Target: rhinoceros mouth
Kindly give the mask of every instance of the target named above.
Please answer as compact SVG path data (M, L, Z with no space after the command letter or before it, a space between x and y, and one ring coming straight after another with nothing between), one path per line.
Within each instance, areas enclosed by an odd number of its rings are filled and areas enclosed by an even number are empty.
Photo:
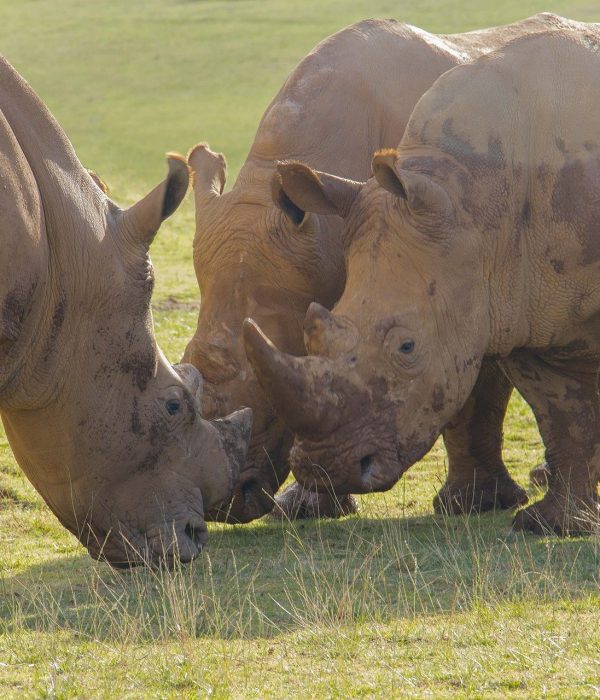
M208 530L203 518L193 513L188 516L169 521L165 521L151 528L145 533L136 533L120 522L107 532L96 526L90 524L86 526L87 534L78 536L93 559L104 562L117 569L128 569L139 566L172 569L179 563L184 564L189 563L199 556L208 539Z

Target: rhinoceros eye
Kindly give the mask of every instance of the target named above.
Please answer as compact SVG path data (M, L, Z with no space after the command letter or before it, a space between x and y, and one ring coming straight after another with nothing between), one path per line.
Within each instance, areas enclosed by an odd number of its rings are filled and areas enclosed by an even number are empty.
M174 416L180 411L181 407L181 402L177 399L170 399L166 401L165 405L167 412L170 416Z
M390 361L397 368L403 372L413 376L422 370L424 361L428 353L427 353L418 331L413 328L408 328L403 325L398 325L391 327L387 332L383 344L384 349Z

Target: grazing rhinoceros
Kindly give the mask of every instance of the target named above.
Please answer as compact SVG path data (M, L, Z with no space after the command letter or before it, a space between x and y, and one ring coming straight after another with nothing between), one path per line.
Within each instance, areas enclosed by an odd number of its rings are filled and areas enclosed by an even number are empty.
M33 91L5 60L0 59L0 240L0 414L16 460L62 524L80 539L93 556L118 565L188 561L199 553L207 535L202 511L230 498L249 437L252 411L241 411L221 421L205 422L199 416L200 375L191 365L172 368L155 343L150 305L154 276L147 250L162 220L176 210L188 187L188 166L181 157L169 157L169 177L146 197L124 212L111 201L82 166L62 130Z
M293 163L280 167L284 192L296 208L344 216L348 266L347 287L333 314L313 304L304 322L308 349L315 357L297 358L277 351L249 321L245 328L248 353L264 389L299 438L291 457L296 478L344 493L389 489L414 461L425 455L444 426L462 412L474 415L469 399L488 358L495 358L533 409L552 469L546 497L516 514L515 527L540 532L574 533L589 530L597 521L597 483L600 472L600 408L597 382L600 356L600 33L596 25L519 38L499 51L447 72L419 101L397 150L379 152L373 159L374 178L363 184L326 175ZM489 465L501 489L509 478L502 464Z
M205 377L204 415L217 416L245 404L254 409L254 429L248 457L235 497L227 510L211 516L246 522L267 513L273 506L272 496L289 472L287 461L292 435L267 401L245 357L241 334L243 317L252 315L283 350L298 355L304 354L301 323L312 300L330 308L344 289L345 267L340 237L340 219L296 211L275 182L276 207L270 195L276 160L302 159L314 167L358 179L368 178L373 150L398 143L416 101L442 72L525 33L568 24L567 20L545 13L508 26L450 36L438 36L392 20L368 20L349 27L323 41L294 70L263 116L250 152L232 191L222 195L226 177L226 159L203 146L194 148L187 159L194 172L197 230L194 245L194 259L202 300L197 331L187 348L183 359L196 365ZM477 410L446 430L445 437L452 471L460 468L472 478L482 462L501 461L502 420L512 387L491 362L484 386L472 397ZM304 494L293 487L277 501L290 517L299 512L333 515L354 509L353 500ZM511 506L525 499L524 491L513 487L479 507ZM446 489L440 495L446 507L462 509L473 493Z

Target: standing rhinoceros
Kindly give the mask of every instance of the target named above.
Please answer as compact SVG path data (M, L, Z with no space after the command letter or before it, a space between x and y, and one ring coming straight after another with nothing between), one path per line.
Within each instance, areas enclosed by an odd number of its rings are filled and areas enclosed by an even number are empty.
M302 165L289 164L281 169L285 194L298 208L344 216L348 264L348 285L333 314L315 304L308 311L305 327L309 351L319 356L298 358L276 351L250 321L245 328L248 351L263 387L299 437L291 459L295 477L346 492L385 490L430 449L439 432L463 410L488 358L496 358L534 411L552 471L546 497L516 514L515 526L533 531L582 532L597 524L597 483L600 472L600 410L598 384L600 348L600 30L586 25L517 39L502 50L447 72L419 101L397 150L379 152L373 159L374 178L363 184L317 173ZM509 477L499 463L495 467L500 485Z
M111 201L78 161L70 143L41 101L5 60L0 59L0 240L0 414L16 460L62 524L80 539L92 556L120 565L192 560L207 539L203 511L229 499L249 439L251 411L241 411L221 421L205 422L199 416L200 375L191 365L172 369L155 343L150 305L154 274L147 250L162 220L176 210L188 187L188 167L181 157L170 157L168 178L133 207L122 211Z
M254 429L247 462L234 499L227 512L231 519L246 522L262 515L273 507L272 495L290 472L286 461L293 436L273 410L257 382L244 354L241 329L244 316L253 316L283 350L298 355L303 355L302 320L312 300L330 308L341 294L345 281L345 267L340 237L340 219L297 211L275 183L276 207L270 195L276 160L302 159L313 167L362 180L369 176L372 151L398 143L415 103L443 72L525 33L569 24L564 19L544 13L512 25L458 35L438 36L392 20L367 20L351 26L324 40L297 66L265 112L249 154L232 190L224 195L226 160L203 145L193 149L188 159L194 173L197 227L194 245L194 259L202 300L197 330L183 357L199 368L205 378L204 415L218 416L246 404L254 409ZM512 388L491 362L480 392L473 396L474 414L448 428L445 435L450 460L472 476L482 462L500 460L502 420ZM353 501L322 496L317 503L292 489L278 501L289 516L298 509L332 515L353 509ZM446 488L439 494L446 508L463 508L474 494ZM523 490L513 488L503 502L501 495L477 507L511 506L525 498Z

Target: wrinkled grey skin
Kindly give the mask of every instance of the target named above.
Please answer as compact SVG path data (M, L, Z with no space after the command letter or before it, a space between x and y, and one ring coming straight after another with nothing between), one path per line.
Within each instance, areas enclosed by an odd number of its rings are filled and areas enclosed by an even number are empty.
M337 217L297 210L283 195L275 174L276 162L297 158L318 169L360 180L369 177L373 150L398 144L415 103L442 73L531 31L563 25L566 20L549 14L541 14L510 25L454 35L436 35L394 20L367 20L354 24L321 41L295 68L263 115L250 152L231 191L225 192L226 164L224 156L211 151L205 143L195 147L187 158L193 173L196 204L196 235L194 241L194 262L202 298L197 330L186 349L184 361L193 363L205 377L204 414L214 418L245 404L254 410L254 428L247 461L231 504L209 516L244 523L264 515L273 507L274 495L289 473L287 459L293 435L274 410L245 357L242 333L243 318L252 317L284 352L304 355L302 323L310 302L316 301L329 309L341 295L345 282L345 259L340 240L341 222ZM502 375L491 372L474 418L448 431L449 461L465 475L443 494L443 507L461 509L461 504L474 498L469 490L474 470L483 475L485 464L501 460L496 447L501 440L502 420L510 392ZM278 497L278 512L293 517L310 514L341 515L354 505L349 499L321 494L319 502L305 490L292 485L292 492ZM479 435L484 433L489 444L483 449Z
M443 429L474 409L472 397L480 382L486 382L491 363L500 366L533 409L551 466L547 496L516 514L515 527L536 532L578 533L591 531L599 525L597 484L600 473L600 402L598 390L600 305L597 191L600 186L600 89L598 84L600 35L597 25L572 24L553 33L544 32L511 42L503 50L454 69L440 78L417 105L398 149L378 152L373 159L374 179L361 183L344 180L292 163L280 168L286 194L297 207L344 217L348 270L347 287L333 314L312 304L305 321L305 338L311 357L297 358L279 352L250 320L245 325L246 349L263 387L297 436L291 467L299 481L344 493L389 489L411 465L425 454ZM491 472L499 489L510 495L515 488L502 464Z
M206 422L200 417L201 377L192 365L172 367L158 348L154 336L150 304L154 274L147 250L162 220L176 210L188 187L188 168L182 157L170 156L168 178L146 197L126 211L119 208L80 164L66 136L33 91L5 60L0 60L0 237L3 252L0 261L0 415L16 460L59 520L86 546L92 556L118 566L188 562L199 553L207 537L203 511L229 499L244 458L251 427L251 410L240 411L220 421Z

